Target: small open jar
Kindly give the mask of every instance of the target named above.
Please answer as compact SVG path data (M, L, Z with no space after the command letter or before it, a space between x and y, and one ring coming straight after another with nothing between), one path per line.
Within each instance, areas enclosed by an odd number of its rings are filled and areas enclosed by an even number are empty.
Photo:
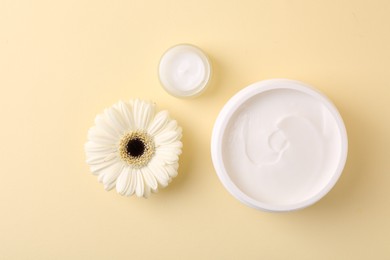
M199 95L206 89L211 77L211 67L210 62L206 54L201 50L199 48L189 44L181 44L172 47L165 52L160 61L159 66L159 78L162 85L167 92L177 97L191 97Z

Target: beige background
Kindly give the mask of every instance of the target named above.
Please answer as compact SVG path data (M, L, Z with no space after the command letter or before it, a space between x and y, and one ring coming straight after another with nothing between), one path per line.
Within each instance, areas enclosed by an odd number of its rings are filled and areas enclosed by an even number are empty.
M390 2L386 0L362 1L308 1L299 0L251 1L247 0L135 1L54 1L0 0L0 85L1 89L0 170L0 259L390 259L390 164L389 160L390 134ZM317 204L304 210L285 214L266 213L249 208L234 199L221 185L212 166L209 149L212 126L223 104L239 90L253 82L274 77L292 78L312 84L329 96L339 108L348 130L350 147L348 160L343 175L333 190ZM161 109L168 109L184 129L184 146L179 175L168 188L146 200L118 196L115 191L106 192L88 170L83 149L88 128L93 125L94 115L121 99L125 100L137 97L154 100ZM157 79L157 67L160 56L168 48L182 42L196 44L210 55L215 72L212 87L199 98L188 100L177 99L164 92Z

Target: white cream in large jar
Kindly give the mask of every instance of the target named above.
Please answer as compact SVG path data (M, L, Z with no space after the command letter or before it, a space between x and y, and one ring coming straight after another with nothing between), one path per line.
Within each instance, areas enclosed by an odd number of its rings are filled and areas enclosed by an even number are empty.
M326 97L313 89L300 82L280 79L256 83L241 91L228 102L221 112L214 127L212 145L213 162L219 177L227 189L237 198L250 206L261 209L275 211L283 211L299 209L314 203L326 194L333 186L341 173L345 163L347 151L347 137L343 122L336 108Z

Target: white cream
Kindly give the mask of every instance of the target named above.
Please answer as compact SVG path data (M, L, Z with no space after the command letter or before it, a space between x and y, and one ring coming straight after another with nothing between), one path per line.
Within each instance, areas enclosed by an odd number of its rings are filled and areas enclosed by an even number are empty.
M198 48L192 45L182 44L173 47L166 51L160 61L159 68L159 79L166 91L175 96L182 97L188 97L200 94L206 87L209 82L211 74L211 68L210 63L206 55Z
M221 113L216 122L213 134L212 147L213 161L217 172L225 187L235 196L246 204L261 209L277 211L293 210L307 206L317 201L331 189L340 175L345 163L347 147L347 139L344 125L335 107L321 94L299 82L287 80L270 80L257 83L243 90L230 100Z

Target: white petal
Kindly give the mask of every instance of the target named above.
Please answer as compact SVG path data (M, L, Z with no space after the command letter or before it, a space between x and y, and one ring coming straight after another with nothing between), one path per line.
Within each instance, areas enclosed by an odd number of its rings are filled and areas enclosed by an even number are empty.
M171 143L175 141L179 138L178 133L175 131L165 131L155 136L154 140L157 147L161 145L167 144Z
M176 170L178 170L179 166L179 163L175 163L177 164L172 164L171 167L172 167Z
M89 129L87 134L88 140L90 140L96 143L100 144L111 145L115 143L115 142L119 139L112 136L98 127L94 126Z
M182 142L178 140L176 141L171 143L164 146L165 147L170 148L181 149L183 146Z
M169 176L172 178L176 177L178 173L178 166L179 164L177 163L175 164L170 164L165 166L166 169Z
M151 162L150 162L148 166L151 171L160 185L163 187L165 187L168 185L169 181L169 176L166 172L162 166L161 167L157 161L153 158Z
M120 115L117 110L113 107L109 107L111 108L107 108L104 112L106 117L109 121L109 123L113 125L113 126L120 135L124 133L127 130Z
M180 155L182 151L181 146L183 145L181 145L176 142L169 144L161 145L155 150L160 151L168 153L172 153L178 155Z
M177 127L176 132L177 132L179 137L178 139L179 141L182 136L182 128L181 127Z
M102 181L104 185L109 185L107 184L115 183L117 179L123 170L124 166L125 165L118 164L114 164L113 166L108 168L104 170L104 176Z
M139 101L138 99L134 101L133 108L134 119L135 125L137 129L146 130L150 123L154 115L154 109L155 109L153 104L140 100Z
M170 164L175 163L177 162L179 158L178 156L175 152L163 150L157 148L155 156L157 157L157 159L163 162L165 163L163 164Z
M113 147L111 146L115 145L116 141L112 139L108 139L107 137L95 135L88 134L88 139L93 142L101 146L106 146Z
M144 184L142 176L142 174L138 168L136 171L137 182L135 192L137 197L142 197L144 193Z
M135 128L134 120L130 106L125 103L122 101L121 100L118 104L118 107L122 115L123 122L124 122L127 129L130 130L134 130Z
M144 198L148 198L150 196L151 192L151 188L149 186L145 185L144 190L143 198L144 196Z
M101 172L99 172L98 178L98 182L102 183L104 176L105 175Z
M147 132L151 135L153 136L160 132L167 123L169 120L169 115L168 111L164 110L157 113L152 122L149 126Z
M164 158L169 157L174 157L178 159L178 157L182 152L182 148L181 150L182 145L180 141L175 141L174 143L161 145L157 147L156 148L156 154L159 155L161 155L160 154L164 156Z
M88 159L86 160L87 164L92 165L94 165L109 161L113 160L118 157L116 152L113 153L87 153Z
M114 126L110 125L107 120L104 114L100 114L95 117L95 124L96 126L112 136L113 137L117 136L118 134L119 133L115 130Z
M171 120L165 127L163 130L163 132L175 131L176 132L178 137L177 140L179 140L181 138L182 134L182 128L178 126L177 121L175 120Z
M164 130L167 131L173 131L177 129L178 127L177 121L175 120L170 120L166 126Z
M155 178L151 172L149 168L145 167L141 169L142 174L144 178L145 186L149 186L151 189L156 190L158 188L158 184Z
M94 165L90 165L90 169L92 173L97 174L104 169L112 165L117 163L121 164L122 162L118 160L120 159L114 159L116 160L107 161Z
M126 196L130 196L134 194L137 181L136 176L136 170L134 169L129 170L131 171L131 176L130 181L127 188Z
M127 190L128 184L130 181L130 168L128 167L124 167L124 168L120 174L117 180L116 185L116 189L119 194L123 195L125 194Z
M109 191L115 187L116 183L115 181L109 184L104 184L104 189L108 191Z
M95 135L101 136L106 138L109 139L114 140L118 139L118 135L117 134L113 134L108 132L104 130L105 129L99 126L95 125L89 129L88 132L88 137Z
M116 151L116 149L114 145L110 145L98 144L92 141L88 141L85 145L84 147L86 152L91 153L95 153L104 152L108 153Z

